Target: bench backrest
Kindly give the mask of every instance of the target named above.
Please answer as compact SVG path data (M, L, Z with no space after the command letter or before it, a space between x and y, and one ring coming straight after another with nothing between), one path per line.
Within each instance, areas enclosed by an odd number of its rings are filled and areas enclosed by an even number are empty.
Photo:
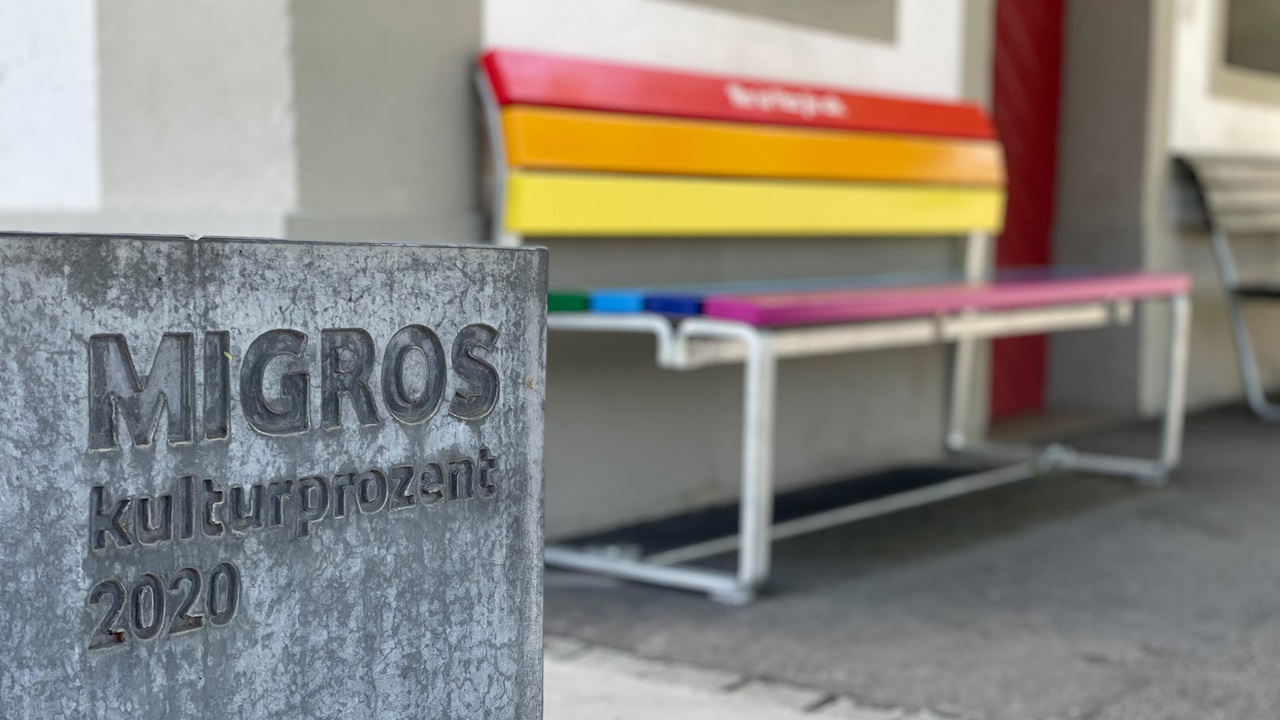
M1185 175L1190 179L1206 221L1214 228L1232 236L1253 235L1280 235L1280 156L1206 154L1184 156L1178 159Z
M518 243L521 236L649 236L958 235L998 232L1004 218L1004 157L990 121L977 106L881 97L828 88L648 68L513 51L491 51L481 57L479 83L488 125L492 168L495 241L504 244Z

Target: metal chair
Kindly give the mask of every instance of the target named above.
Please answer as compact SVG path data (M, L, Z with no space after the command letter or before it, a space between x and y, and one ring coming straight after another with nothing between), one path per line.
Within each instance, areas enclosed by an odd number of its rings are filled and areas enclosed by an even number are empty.
M1261 419L1274 422L1280 421L1280 403L1268 399L1263 383L1255 349L1242 307L1245 301L1280 300L1280 282L1241 281L1231 241L1245 237L1280 236L1280 156L1205 154L1178 157L1177 170L1191 190L1203 220L1208 224L1216 267L1226 294L1227 309L1248 406Z

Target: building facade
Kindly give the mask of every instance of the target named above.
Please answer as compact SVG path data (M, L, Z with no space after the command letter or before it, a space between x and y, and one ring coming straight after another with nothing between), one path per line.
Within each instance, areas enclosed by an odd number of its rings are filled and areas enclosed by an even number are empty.
M111 0L0 1L0 227L30 230L251 235L371 241L481 242L485 236L481 133L472 78L474 57L484 47L508 47L947 100L999 101L991 68L1017 27L996 30L1003 0L312 0ZM1185 149L1280 150L1280 71L1268 65L1267 43L1244 31L1266 23L1237 21L1231 41L1232 13L1267 12L1268 0L1067 0L1061 10L1062 43L1054 198L1045 241L1054 263L1192 270L1198 281L1190 399L1199 406L1238 399L1240 390L1207 245L1197 232L1178 228L1169 157ZM735 498L738 461L738 369L720 367L690 375L656 370L649 339L551 336L549 347L546 528L552 537L600 529ZM945 348L926 348L787 362L781 367L777 466L780 487L796 487L940 457L946 394ZM955 264L956 244L943 239L579 238L550 240L553 286L666 283L947 269ZM1047 409L1149 414L1159 410L1164 322L1143 316L1134 327L1052 339L1042 375ZM1270 381L1280 383L1280 340L1260 336ZM1259 244L1252 263L1280 270L1280 254ZM986 353L974 381L986 389L993 367ZM833 401L826 387L852 388Z

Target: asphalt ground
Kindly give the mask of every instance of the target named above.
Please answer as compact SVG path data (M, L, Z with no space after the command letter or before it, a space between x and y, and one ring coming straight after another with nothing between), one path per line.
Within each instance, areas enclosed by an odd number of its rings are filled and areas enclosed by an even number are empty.
M643 658L731 673L747 682L776 682L807 688L872 707L921 709L940 715L988 720L1067 718L1146 720L1276 719L1280 712L1280 428L1257 421L1240 409L1197 414L1189 419L1184 463L1169 486L1154 490L1111 478L1057 474L777 543L773 578L760 600L742 609L715 604L702 596L557 572L546 576L546 633ZM1079 444L1091 450L1150 453L1158 427L1145 423L1090 435Z

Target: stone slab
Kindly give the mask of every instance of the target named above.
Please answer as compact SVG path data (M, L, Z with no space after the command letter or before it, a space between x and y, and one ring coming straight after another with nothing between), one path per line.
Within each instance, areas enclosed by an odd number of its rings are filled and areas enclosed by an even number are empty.
M622 675L700 690L723 691L741 684L745 678L740 674L712 668L645 658L634 654L606 647L592 646L574 658L578 662Z
M541 517L546 255L538 250L165 238L4 235L0 235L0 366L8 396L0 435L0 626L0 715L6 718L307 718L540 717L541 707Z
M546 718L550 720L804 720L813 717L789 708L757 703L714 689L691 686L655 677L638 676L614 667L600 666L583 657L570 660L548 657L546 664Z

